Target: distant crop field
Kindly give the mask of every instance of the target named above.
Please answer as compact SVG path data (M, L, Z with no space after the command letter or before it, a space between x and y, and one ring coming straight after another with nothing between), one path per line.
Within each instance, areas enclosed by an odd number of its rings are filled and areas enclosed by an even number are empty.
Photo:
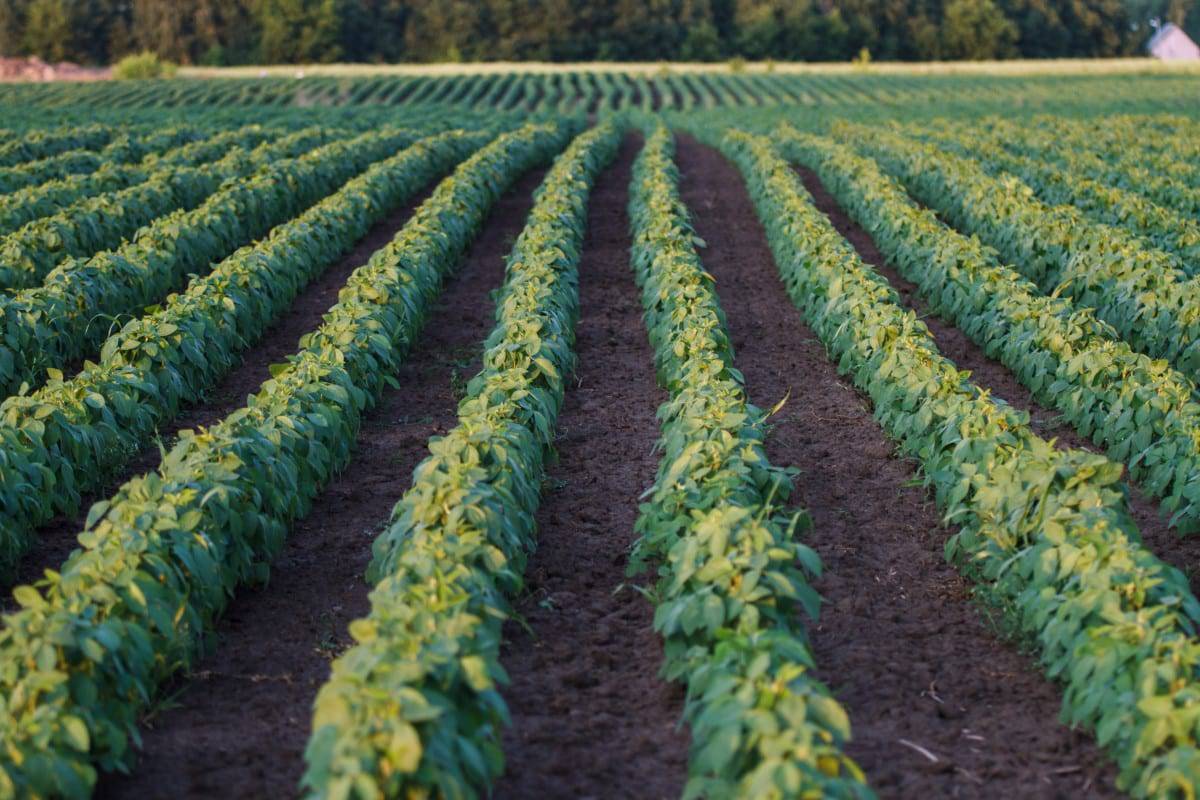
M0 621L0 797L558 798L1191 797L1200 785L1200 611L1195 582L1200 551L1200 132L1200 70L1130 61L901 66L689 65L284 68L187 72L173 79L0 86L0 577L9 591Z
M908 74L912 75L983 74L987 75L1163 73L1168 74L1197 74L1200 66L1186 61L1161 61L1148 58L1063 59L1011 60L986 61L837 63L766 61L738 61L728 64L705 62L590 62L568 63L540 62L494 62L407 64L323 64L222 67L182 67L179 74L184 77L216 78L229 77L293 77L298 73L314 76L355 77L397 75L447 76L477 74L603 72L634 74L684 72L757 72L787 74Z
M753 109L793 107L798 114L808 110L874 118L924 114L975 114L1042 111L1089 115L1108 110L1190 112L1200 69L1130 59L1094 62L998 62L976 65L890 65L871 67L783 65L769 72L764 65L750 65L743 71L644 65L639 71L585 70L543 64L526 71L455 72L455 67L296 67L261 69L192 70L194 74L234 77L180 78L147 82L107 82L97 88L72 84L0 84L0 103L35 106L69 121L82 106L104 114L120 108L136 113L193 107L255 107L362 106L380 110L418 106L450 108L468 112L501 111L522 114L572 114L637 110L657 112L707 110L729 107Z

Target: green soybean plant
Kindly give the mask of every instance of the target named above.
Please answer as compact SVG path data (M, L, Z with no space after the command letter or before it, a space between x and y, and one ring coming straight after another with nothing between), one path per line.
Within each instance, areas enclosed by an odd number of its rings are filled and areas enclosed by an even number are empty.
M811 522L802 512L788 517L783 508L792 487L790 473L769 463L763 448L765 415L748 402L711 277L700 262L687 210L680 199L670 131L660 124L654 128L636 164L631 191L632 259L660 381L671 397L659 410L662 454L657 479L640 511L632 571L658 563L655 626L666 642L665 677L687 684L684 718L691 730L692 748L685 798L873 797L860 768L842 751L851 731L847 714L813 674L814 660L799 618L817 616L820 601L809 580L820 573L820 559L800 538Z
M33 395L11 398L0 406L1 484L25 486L0 512L0 543L9 569L31 540L34 528L57 514L76 512L82 495L96 490L186 404L196 401L239 361L239 352L257 340L311 279L346 251L377 221L481 145L488 135L454 132L427 138L376 164L297 218L277 228L262 242L240 249L155 312L127 324L103 343L98 363L90 364L68 381L60 375ZM339 169L351 169L351 162L343 159Z
M1090 452L1059 450L1031 432L1027 417L981 390L939 353L927 327L901 305L893 288L863 261L813 204L793 170L767 138L733 130L722 141L723 150L741 168L789 294L839 366L874 402L876 418L906 454L918 460L947 521L961 526L947 543L946 554L979 582L985 596L998 602L1036 646L1047 674L1063 683L1063 718L1069 724L1087 726L1119 762L1119 785L1138 797L1189 796L1200 781L1200 760L1195 723L1200 714L1200 645L1195 636L1200 607L1183 574L1159 561L1143 545L1126 507L1119 465Z
M1052 205L1069 204L1079 208L1091 220L1121 228L1148 241L1154 246L1178 258L1177 267L1191 277L1200 272L1200 224L1195 219L1158 204L1120 185L1113 186L1032 156L1010 151L994 139L982 134L977 128L944 127L928 129L908 125L905 132L960 155L976 159L992 176L1015 175L1033 189L1041 200Z
M884 175L875 163L826 138L802 134L785 125L774 134L785 154L814 169L828 190L871 235L880 249L903 275L917 284L933 310L956 324L988 354L1004 363L1040 400L1055 407L1085 436L1104 446L1112 459L1126 463L1132 476L1162 500L1162 506L1182 532L1200 531L1200 411L1193 382L1164 362L1136 352L1088 309L1076 307L1069 298L1045 296L1015 269L1001 264L993 250L941 223L932 212L920 209L894 180Z
M309 795L327 798L421 796L472 798L484 795L504 765L499 738L508 714L498 688L505 675L498 661L501 625L509 615L508 598L519 590L526 557L532 546L545 455L552 444L566 380L574 365L574 325L579 305L577 269L583 242L588 197L595 177L616 153L620 129L609 121L578 137L555 162L540 187L525 226L508 259L505 282L497 298L496 325L486 342L482 370L470 381L455 428L430 442L430 454L415 470L413 484L395 508L389 527L376 539L368 577L373 583L369 613L349 627L356 644L334 662L330 679L321 689L316 700L304 785Z
M83 199L54 215L32 221L0 240L0 288L17 289L35 286L45 280L50 271L71 257L83 257L120 245L124 239L155 219L174 210L195 208L231 179L248 177L275 160L298 156L325 140L328 134L319 129L269 142L250 152L238 147L218 161L207 165L192 167L167 164L147 175L145 181L108 193Z
M978 164L927 144L884 131L843 124L834 128L865 154L873 156L883 169L898 179L913 196L944 215L957 228L976 235L1045 292L1069 296L1081 306L1093 308L1099 318L1113 326L1134 348L1151 356L1166 359L1195 381L1200 372L1200 284L1186 276L1176 259L1123 230L1087 220L1082 212L1071 206L1052 206L1038 200L1029 187L1014 176L992 177Z
M190 126L169 125L147 134L118 136L100 150L81 149L71 150L48 157L0 168L0 193L13 193L45 183L95 171L109 164L132 164L149 159L189 144L195 144L205 140L207 134ZM213 139L235 132L227 130L214 134ZM245 126L256 129L262 126Z
M97 162L93 170L43 182L0 196L0 235L6 235L33 221L65 210L77 203L99 194L119 191L156 178L165 169L198 166L220 159L233 147L254 147L274 137L273 132L260 126L250 126L198 141L190 141L182 146L160 154L145 163L127 163L143 148L126 148L123 157L115 157L107 148L96 156ZM323 129L316 129L312 134L329 136Z
M303 129L261 155L272 163L252 178L227 184L193 211L178 211L158 219L116 250L99 253L85 260L69 259L49 274L42 285L0 297L0 392L5 396L42 385L48 372L94 354L114 319L136 314L182 286L190 274L206 272L213 264L330 193L349 178L418 137L409 129L387 129L333 142L309 151L325 134ZM296 158L284 157L295 148L304 153Z
M92 507L78 550L39 583L13 590L21 609L4 617L0 646L0 796L84 798L90 794L98 771L127 767L138 719L163 681L192 662L233 590L245 583L264 580L293 520L307 512L316 493L350 458L361 416L397 369L440 290L441 280L456 264L500 193L525 171L549 159L562 145L564 134L557 126L528 126L498 138L459 166L418 210L394 240L353 273L322 325L302 339L300 350L244 406L205 430L184 433L155 471L127 482L113 497Z
M117 129L104 124L94 124L80 127L68 126L57 130L41 131L34 131L16 139L0 145L0 166L12 166L31 161L50 157L68 151L81 149L98 150L110 142L117 134Z

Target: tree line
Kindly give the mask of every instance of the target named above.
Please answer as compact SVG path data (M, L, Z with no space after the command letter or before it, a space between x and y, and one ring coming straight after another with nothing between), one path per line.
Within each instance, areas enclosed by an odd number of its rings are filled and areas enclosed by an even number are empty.
M149 50L177 63L211 65L271 63L540 60L718 61L735 58L795 61L842 61L868 54L878 60L915 60L1116 56L1139 53L1157 24L1172 20L1196 36L1200 33L1200 4L1185 0L0 0L0 53L90 64L110 63L127 54Z

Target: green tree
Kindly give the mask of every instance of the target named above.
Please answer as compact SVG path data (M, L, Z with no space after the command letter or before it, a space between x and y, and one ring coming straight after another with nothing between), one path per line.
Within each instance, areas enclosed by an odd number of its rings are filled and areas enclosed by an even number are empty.
M686 33L678 18L678 10L672 0L618 0L609 34L613 55L618 60L647 60L649 54L656 53L665 58L677 57L682 42Z
M253 0L193 0L197 4L195 16L195 40L193 48L193 59L216 65L249 63L257 54L261 34L254 18Z
M405 51L413 61L436 61L443 60L458 61L476 56L486 57L486 38L481 29L480 18L477 5L471 0L412 0L412 16L405 30Z
M552 41L562 33L554 28L567 20L561 16L553 16L546 4L537 0L486 0L479 4L479 18L473 37L486 31L483 41L487 41L478 57L484 60L546 60L550 58ZM479 49L473 39L463 44L472 52ZM562 14L562 9L554 9L558 13Z
M12 2L0 2L0 55L11 56L25 52L24 32L27 0L12 0Z
M850 31L840 8L832 7L826 10L814 4L803 2L796 2L783 5L777 16L779 28L770 57L781 60L804 61L845 61L853 51L848 42Z
M265 63L316 63L337 61L342 55L340 43L342 3L337 0L258 0L254 16L260 29L260 56Z
M195 36L193 26L196 9L194 0L133 0L131 21L129 28L130 46L139 52L150 52L174 62L191 63Z
M684 61L711 62L720 60L722 56L722 48L718 30L712 22L704 21L691 26L688 30L681 45L679 57Z
M47 61L61 61L67 59L74 30L67 0L32 0L27 10L23 38L24 50Z
M410 4L404 0L358 0L344 5L341 22L340 43L343 58L350 61L377 62L393 62L402 60L405 55L404 34L411 11Z
M587 60L599 58L716 60L738 56L754 59L846 61L865 47L879 61L945 58L1111 56L1139 52L1159 22L1173 21L1200 38L1200 3L1195 0L0 0L0 53L15 55L29 53L90 63L109 63L124 55L148 49L178 62L219 64L256 62L544 59Z
M937 24L922 13L910 20L907 25L913 58L920 60L940 60L942 56L942 41L941 32Z
M732 27L734 32L732 53L751 59L761 59L774 55L774 38L777 30L776 15L777 4L772 0L736 0L733 13Z
M678 25L674 33L676 44L671 56L682 60L701 61L715 61L721 59L724 50L720 36L714 9L714 0L680 0L676 17Z
M941 45L944 56L951 59L983 60L1010 57L1016 54L1015 46L1018 36L1017 26L990 0L949 0L945 6L941 32Z
M900 54L883 45L882 35L886 34L886 30L881 30L881 26L889 9L879 0L839 0L837 7L845 28L843 57L836 60L845 60L857 55L864 47L877 57L885 60L899 58ZM907 0L898 0L907 12Z
M1137 52L1147 35L1138 32L1132 20L1129 0L1000 0L1000 5L1019 28L1019 48L1022 56L1035 58L1052 57L1107 57Z

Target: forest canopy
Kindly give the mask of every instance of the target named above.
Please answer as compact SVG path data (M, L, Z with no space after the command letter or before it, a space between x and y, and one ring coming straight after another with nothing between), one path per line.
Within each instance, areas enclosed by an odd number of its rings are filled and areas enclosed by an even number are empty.
M712 61L739 58L790 61L845 61L866 51L877 60L912 60L1120 56L1139 53L1157 23L1171 21L1200 36L1200 4L1188 0L587 0L160 0L4 0L0 5L0 55L30 55L89 64L110 63L130 53L148 50L177 63L211 65L273 63L535 60Z

